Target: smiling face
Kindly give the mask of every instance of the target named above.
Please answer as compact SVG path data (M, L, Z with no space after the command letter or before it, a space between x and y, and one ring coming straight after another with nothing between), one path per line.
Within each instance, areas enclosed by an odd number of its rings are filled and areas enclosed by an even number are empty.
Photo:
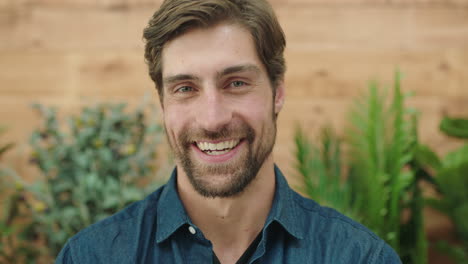
M282 84L278 85L275 98L265 69L257 55L250 32L235 24L220 24L213 27L191 30L164 45L162 56L163 65L162 69L164 96L162 102L166 132L177 161L179 176L186 177L197 192L205 197L228 197L238 195L251 183L266 160L270 159L276 135L276 115L282 107L284 90Z

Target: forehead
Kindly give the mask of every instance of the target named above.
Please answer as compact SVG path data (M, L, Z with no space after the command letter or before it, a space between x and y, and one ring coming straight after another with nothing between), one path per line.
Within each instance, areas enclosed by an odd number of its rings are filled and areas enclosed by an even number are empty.
M257 66L264 71L264 68L257 54L252 36L249 31L236 24L219 24L213 27L193 29L170 41L165 45L162 51L162 72L163 76L179 74L191 74L202 75L222 69L241 64L252 64Z

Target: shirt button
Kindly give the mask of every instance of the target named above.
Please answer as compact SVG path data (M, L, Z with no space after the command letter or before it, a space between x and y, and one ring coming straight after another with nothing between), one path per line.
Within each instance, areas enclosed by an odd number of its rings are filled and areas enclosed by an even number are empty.
M189 226L188 229L191 234L194 235L196 232L195 228L193 226Z

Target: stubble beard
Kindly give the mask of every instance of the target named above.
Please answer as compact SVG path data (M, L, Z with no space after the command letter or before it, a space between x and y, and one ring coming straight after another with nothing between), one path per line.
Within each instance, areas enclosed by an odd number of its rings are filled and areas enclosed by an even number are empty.
M201 129L192 128L182 129L182 131L177 137L180 146L177 146L169 140L174 153L175 157L180 163L190 182L193 187L200 195L210 198L224 198L237 196L243 192L256 177L260 169L265 161L272 152L276 136L276 120L274 117L271 124L272 127L263 127L263 132L260 140L255 133L254 129L245 122L240 121L235 124L228 125L216 132L212 132ZM197 140L223 140L231 138L243 138L245 146L239 146L243 148L247 146L247 151L241 150L243 153L233 161L222 164L202 164L193 158L192 144ZM257 147L254 148L255 139L257 139ZM215 182L222 182L217 184Z

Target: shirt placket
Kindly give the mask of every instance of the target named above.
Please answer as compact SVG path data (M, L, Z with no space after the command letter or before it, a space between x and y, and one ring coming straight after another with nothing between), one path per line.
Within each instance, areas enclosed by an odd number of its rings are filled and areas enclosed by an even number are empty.
M185 230L190 238L186 243L191 243L186 247L188 251L185 258L188 263L201 264L212 263L213 257L213 250L212 243L204 237L200 229L193 225L188 225Z

